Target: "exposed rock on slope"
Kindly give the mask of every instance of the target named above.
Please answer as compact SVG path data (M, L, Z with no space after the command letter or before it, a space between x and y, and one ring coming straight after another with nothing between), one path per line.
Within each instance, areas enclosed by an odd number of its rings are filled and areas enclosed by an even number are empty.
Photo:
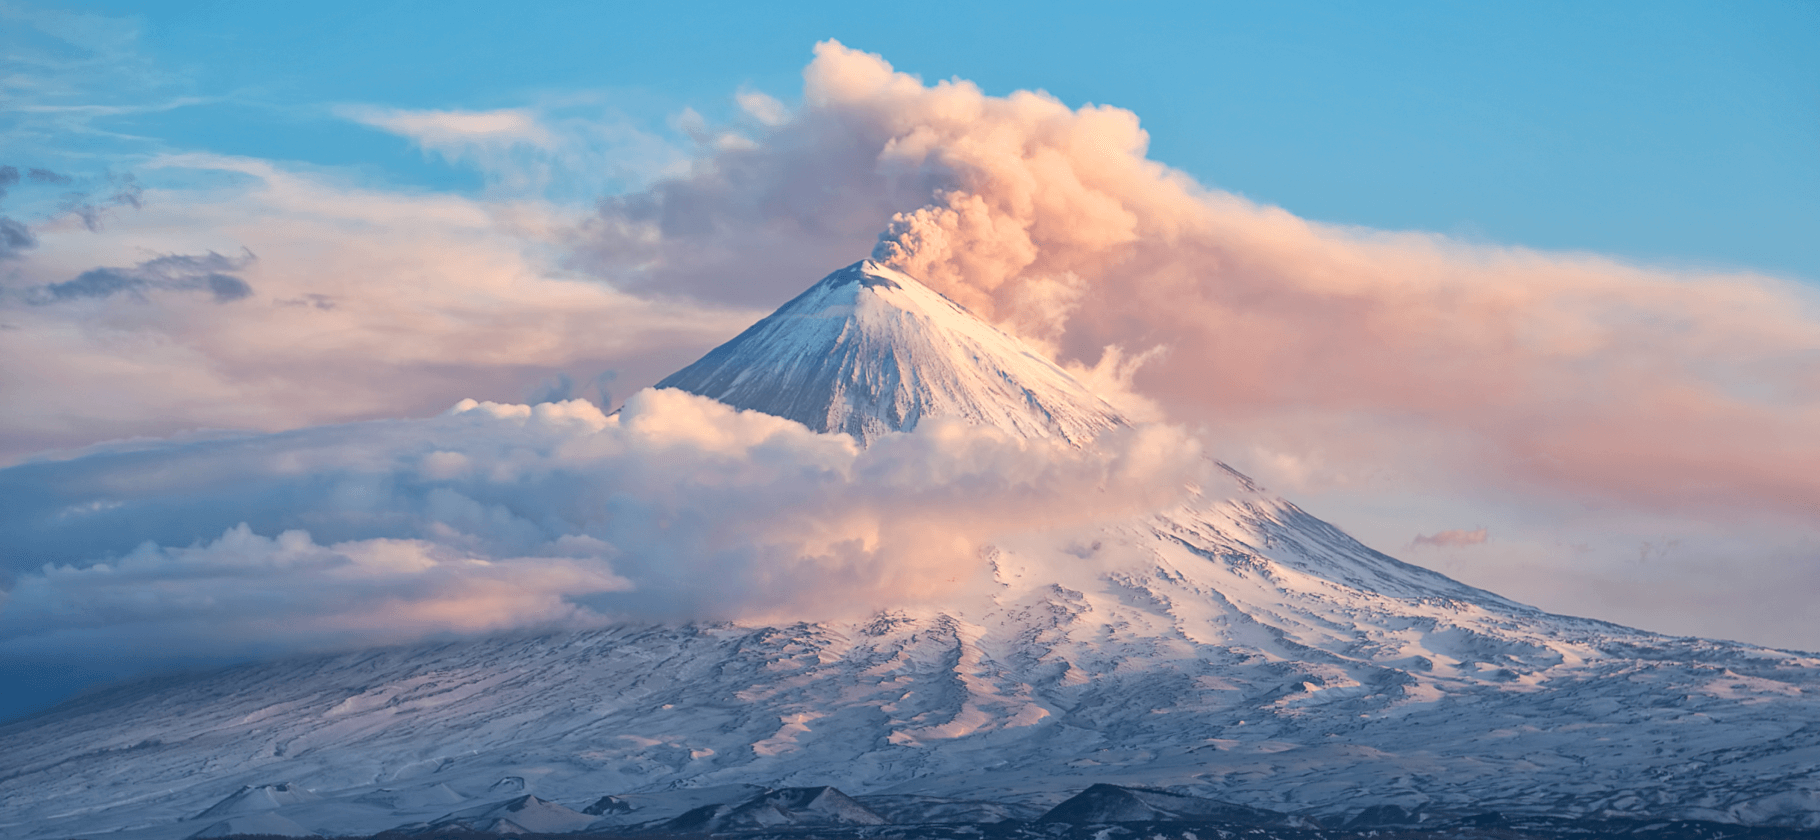
M839 790L827 785L769 790L736 805L710 805L690 811L664 824L663 830L680 833L737 831L785 826L883 825L886 820Z
M293 784L284 783L272 785L245 786L197 815L198 820L216 819L238 815L272 811L285 806L294 805L321 799L312 792Z
M458 828L493 834L533 833L547 834L576 831L594 822L593 817L531 795L526 795L502 803L479 806L456 812L431 823L427 829Z
M312 837L319 836L314 832L306 829L294 821L277 814L268 812L236 816L216 822L189 836L196 839L244 836Z
M1084 825L1132 822L1192 821L1216 822L1233 825L1298 825L1298 821L1283 813L1154 789L1125 787L1101 783L1094 785L1058 805L1040 818L1039 822Z

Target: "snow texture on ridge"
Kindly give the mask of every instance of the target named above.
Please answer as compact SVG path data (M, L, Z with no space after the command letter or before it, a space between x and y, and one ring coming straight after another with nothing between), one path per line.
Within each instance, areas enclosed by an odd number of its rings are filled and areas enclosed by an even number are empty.
M557 833L580 830L594 821L592 816L527 794L502 803L480 806L455 812L432 822L429 828L460 828L487 833Z
M1244 825L1294 825L1298 822L1287 814L1155 789L1125 787L1100 783L1061 803L1040 817L1039 822L1087 825L1128 822L1185 821L1199 820Z
M733 805L710 805L690 811L662 825L663 830L678 833L713 833L770 828L779 826L882 825L887 820L832 786L813 786L768 790L744 802Z
M190 836L198 839L243 836L249 835L291 837L313 837L317 834L280 815L268 812L234 817L214 823Z
M846 433L866 444L889 432L913 430L924 419L944 417L993 426L1026 438L1059 438L1077 446L1126 421L1115 409L1049 360L906 274L866 259L835 272L725 344L658 383L658 388L678 388L737 407L795 420L817 431Z
M991 586L945 608L886 612L867 620L766 627L728 625L636 626L303 658L116 687L0 730L0 795L16 805L0 822L0 836L46 838L140 826L122 838L178 838L195 830L187 819L242 786L292 778L323 798L275 811L319 834L372 832L445 815L377 807L372 792L434 782L482 804L533 794L576 810L614 793L638 810L601 818L600 825L640 824L753 797L752 788L710 793L720 785L839 786L857 796L906 795L1052 804L1097 782L1149 787L1277 811L1330 816L1388 803L1446 815L1486 811L1697 818L1812 826L1820 822L1820 659L1752 646L1663 636L1533 610L1381 558L1280 501L1198 500L1153 517L996 545ZM695 789L705 798L662 803Z

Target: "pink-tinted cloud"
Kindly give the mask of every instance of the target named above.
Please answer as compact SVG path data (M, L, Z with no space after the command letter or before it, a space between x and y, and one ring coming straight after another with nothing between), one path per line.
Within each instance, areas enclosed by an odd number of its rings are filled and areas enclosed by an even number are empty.
M989 97L965 80L925 84L875 57L827 41L806 71L802 108L747 147L708 154L689 174L605 203L577 250L596 270L629 287L749 303L781 301L819 269L848 260L865 234L883 228L878 253L980 313L1050 347L1083 370L1112 345L1130 356L1161 348L1133 371L1132 390L1178 419L1206 424L1236 459L1246 449L1344 465L1390 464L1427 485L1498 486L1566 493L1652 509L1811 514L1820 501L1820 309L1811 290L1762 276L1648 269L1600 257L1465 244L1432 234L1380 232L1320 224L1210 188L1146 157L1147 136L1132 113L1103 105L1072 109L1041 92Z
M1222 475L1179 428L1149 425L1111 431L1089 449L1016 438L995 429L936 421L861 450L852 439L674 390L645 390L610 417L583 400L527 406L467 401L441 416L311 428L284 433L107 445L68 458L0 469L0 580L0 656L162 659L259 655L614 620L747 619L786 621L857 617L952 596L991 574L986 548L1001 539L1117 521L1181 502L1191 486L1223 487Z
M165 160L164 165L236 179L240 186L200 194L156 191L144 210L122 217L100 236L72 223L41 232L42 246L0 280L0 356L19 362L0 366L0 390L8 403L0 430L0 465L40 450L200 428L281 429L358 419L436 414L464 397L514 401L535 395L600 397L598 383L619 398L667 373L755 319L760 313L636 298L589 279L571 277L536 253L548 230L562 223L553 211L442 195L405 195L368 188L255 160L192 155ZM579 387L549 387L566 376Z
M1457 548L1484 544L1489 538L1488 530L1482 527L1471 530L1458 529L1441 531L1431 535L1417 535L1412 542L1412 547L1418 548L1427 547L1437 548L1446 547Z

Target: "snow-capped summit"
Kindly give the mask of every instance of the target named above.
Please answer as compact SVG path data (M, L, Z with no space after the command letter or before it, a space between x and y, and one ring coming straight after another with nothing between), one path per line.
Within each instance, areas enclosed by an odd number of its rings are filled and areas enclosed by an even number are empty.
M730 405L795 420L819 431L848 433L866 444L889 432L910 430L926 419L951 418L994 427L1027 438L1061 439L1077 446L1126 421L1116 410L1047 358L906 274L868 259L834 272L745 331L657 384L712 398Z

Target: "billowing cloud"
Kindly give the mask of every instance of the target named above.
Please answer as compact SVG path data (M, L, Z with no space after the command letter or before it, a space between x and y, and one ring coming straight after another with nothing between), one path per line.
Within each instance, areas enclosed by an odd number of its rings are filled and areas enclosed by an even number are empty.
M1042 92L989 97L968 81L920 82L870 55L826 41L806 71L802 107L750 145L705 156L687 174L605 202L577 247L603 275L628 286L735 302L780 301L820 270L877 241L877 254L1086 370L1100 362L1106 346L1123 348L1122 360L1161 349L1127 372L1133 389L1178 419L1206 423L1232 448L1264 454L1251 465L1267 478L1273 457L1331 466L1299 473L1314 483L1378 462L1430 485L1529 487L1661 510L1809 513L1820 505L1820 330L1820 306L1811 290L1759 276L1651 270L1598 257L1466 244L1431 234L1380 232L1319 224L1205 186L1145 156L1148 138L1131 112L1107 106L1069 107Z
M532 406L465 401L441 417L320 427L287 433L110 445L65 460L34 462L0 471L0 544L8 545L4 610L0 610L0 656L37 657L101 650L142 660L247 655L623 619L847 617L942 596L986 573L981 549L998 537L1127 517L1177 500L1188 482L1213 482L1216 472L1182 431L1153 425L1119 431L1089 450L1017 439L992 429L939 423L859 449L852 440L676 391L646 390L611 417L583 400Z
M1481 527L1470 530L1459 529L1441 531L1431 535L1417 535L1412 542L1412 547L1451 547L1456 548L1484 544L1489 538L1488 529Z

